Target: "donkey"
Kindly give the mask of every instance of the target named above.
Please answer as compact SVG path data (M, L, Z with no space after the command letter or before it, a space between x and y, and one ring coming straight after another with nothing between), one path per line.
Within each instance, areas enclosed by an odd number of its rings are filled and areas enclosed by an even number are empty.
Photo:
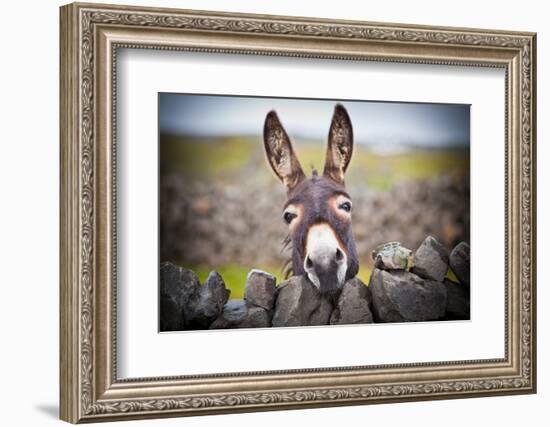
M283 211L283 219L288 224L289 232L285 243L292 245L291 272L295 275L304 275L325 295L337 294L347 279L353 278L358 272L359 268L357 251L352 232L352 222L351 218L352 204L351 198L345 189L344 176L350 162L353 150L353 134L350 117L342 105L336 104L329 132L324 169L321 177L314 169L311 177L307 178L294 151L292 144L275 111L268 112L264 127L264 146L270 166L286 188L287 198Z

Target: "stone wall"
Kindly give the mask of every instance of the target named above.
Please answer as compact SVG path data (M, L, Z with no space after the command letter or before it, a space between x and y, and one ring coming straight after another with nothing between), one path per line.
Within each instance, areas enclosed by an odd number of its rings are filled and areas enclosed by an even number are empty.
M230 300L230 291L226 289L222 276L212 271L202 286L193 272L168 262L162 264L160 270L160 331L326 325L445 320L461 320L470 318L469 244L461 242L449 254L443 245L432 236L428 236L414 253L396 243L381 245L373 254L375 266L368 287L357 278L346 281L338 295L323 296L305 276L295 276L277 285L274 275L258 270L251 270L247 277L244 300ZM457 283L446 278L449 267L457 278Z
M283 186L270 175L267 182L248 179L246 185L226 183L222 185L204 181L193 182L176 175L162 177L160 191L160 260L165 261L177 261L190 266L236 264L248 266L280 266L289 258L289 252L282 250L282 242L289 231L281 216L286 197ZM434 236L450 249L461 241L470 241L469 230L470 194L468 176L443 176L438 178L398 183L390 191L376 191L349 185L347 189L353 200L353 232L358 254L367 254L379 243L397 240L407 247L417 248L428 234Z

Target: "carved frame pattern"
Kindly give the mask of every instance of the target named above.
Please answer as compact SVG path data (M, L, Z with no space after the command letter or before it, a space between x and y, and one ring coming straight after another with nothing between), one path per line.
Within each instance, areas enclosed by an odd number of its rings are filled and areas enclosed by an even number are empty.
M77 4L62 7L61 13L61 34L62 68L61 101L62 151L62 167L67 166L66 172L62 172L61 229L62 248L61 265L61 418L72 422L239 411L391 401L483 395L499 393L527 393L536 391L535 324L535 114L535 34L349 22L333 22L300 18L274 17ZM404 47L411 46L412 55L371 55L367 60L387 60L413 63L466 64L482 66L506 66L509 80L518 80L519 103L517 111L507 104L509 115L518 117L517 141L510 135L520 155L520 171L513 184L518 186L520 207L518 227L521 239L513 244L519 247L511 262L513 268L519 268L520 288L511 290L520 294L517 317L519 335L517 368L514 375L458 378L451 380L417 381L399 381L399 369L406 366L394 366L395 375L390 383L324 387L317 387L305 382L303 387L287 390L274 389L257 392L216 392L174 397L107 397L97 390L98 349L94 326L98 310L94 295L100 285L94 275L97 270L97 166L95 157L97 150L97 56L96 42L101 28L113 26L134 29L188 31L221 34L231 38L234 34L293 38L297 40L316 39L396 43ZM510 60L500 61L456 56L432 58L414 54L413 46L450 46L463 53L474 47L510 53ZM189 50L273 55L307 56L321 58L340 58L336 53L282 51L261 49L215 48L196 47ZM117 46L178 50L178 46L158 44L152 45L128 42ZM116 361L113 362L110 387L116 386ZM357 57L345 52L341 57L347 59L366 60L364 56ZM427 365L455 367L455 362ZM185 379L158 379L164 383ZM113 57L116 62L116 44L113 44ZM112 112L112 127L117 124Z

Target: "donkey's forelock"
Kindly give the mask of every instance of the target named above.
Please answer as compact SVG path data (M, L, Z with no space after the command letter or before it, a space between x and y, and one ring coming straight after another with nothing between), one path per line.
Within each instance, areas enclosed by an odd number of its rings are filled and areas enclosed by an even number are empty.
M309 179L305 176L292 146L291 142L276 113L272 111L267 115L264 130L264 145L269 162L275 173L286 187L288 199L285 204L283 217L289 225L289 236L285 241L287 246L292 246L292 273L298 275L303 274L324 293L333 292L342 286L345 279L353 277L358 273L357 254L351 228L351 199L345 190L344 175L350 162L353 150L353 135L350 118L344 107L338 104L335 108L330 128L323 176L318 176L316 172Z

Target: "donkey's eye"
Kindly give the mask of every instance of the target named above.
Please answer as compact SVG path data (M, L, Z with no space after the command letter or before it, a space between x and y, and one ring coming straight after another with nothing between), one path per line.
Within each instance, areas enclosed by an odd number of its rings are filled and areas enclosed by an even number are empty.
M293 213L289 212L285 212L283 216L284 220L287 224L290 224L294 218L296 218L297 215Z
M352 206L350 202L347 201L342 203L338 206L338 208L343 210L347 212L351 212Z

